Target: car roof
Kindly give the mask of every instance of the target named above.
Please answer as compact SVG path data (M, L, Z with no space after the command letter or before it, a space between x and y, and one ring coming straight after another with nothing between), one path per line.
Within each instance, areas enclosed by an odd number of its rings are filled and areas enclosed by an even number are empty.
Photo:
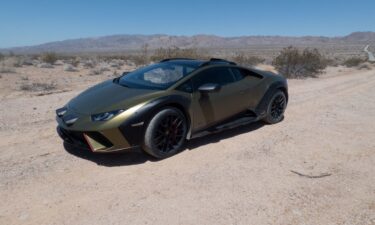
M197 68L212 65L238 65L235 63L227 60L215 58L211 58L210 60L202 60L186 58L168 58L170 59L165 59L159 62L163 63L166 62L170 62L179 64L183 64L191 66Z
M200 67L200 65L205 61L201 60L191 59L175 58L177 59L165 59L159 62L162 63L173 63L177 64L190 66L196 68Z

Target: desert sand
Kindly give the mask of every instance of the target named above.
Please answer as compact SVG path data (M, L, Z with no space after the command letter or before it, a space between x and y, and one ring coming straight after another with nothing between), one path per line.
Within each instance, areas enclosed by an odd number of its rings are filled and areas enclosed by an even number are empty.
M89 76L87 70L81 69L77 72L65 72L62 65L51 69L45 69L26 66L16 69L15 73L2 73L0 80L0 224L197 224L301 224L324 225L337 224L344 225L375 224L375 70L358 70L341 67L329 68L320 78L300 80L289 80L290 101L283 121L275 125L266 125L260 122L189 141L184 151L173 157L159 161L137 152L125 154L95 155L78 152L70 148L65 149L62 142L56 133L55 110L86 88L113 76L113 70L100 75ZM20 91L20 86L34 82L51 83L57 89L47 92ZM123 66L119 71L131 69ZM306 175L302 176L290 171Z

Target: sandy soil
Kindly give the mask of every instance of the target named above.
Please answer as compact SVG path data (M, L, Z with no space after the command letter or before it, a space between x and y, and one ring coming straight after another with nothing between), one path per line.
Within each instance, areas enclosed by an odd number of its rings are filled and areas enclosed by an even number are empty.
M37 69L33 67L17 68L17 74L1 74L0 89L0 224L228 224L348 224L375 224L375 70L353 70L342 68L329 68L327 74L318 79L290 80L290 99L284 122L271 126L257 123L190 141L183 152L168 159L157 161L141 153L102 155L81 154L71 149L66 150L55 132L54 109L61 106L85 88L110 77L111 73L90 77L84 69L79 72L63 72L62 67L51 69ZM19 91L20 84L34 82L55 82L61 92L38 96L38 93ZM321 178L309 178L294 174L291 170L308 175L332 174Z

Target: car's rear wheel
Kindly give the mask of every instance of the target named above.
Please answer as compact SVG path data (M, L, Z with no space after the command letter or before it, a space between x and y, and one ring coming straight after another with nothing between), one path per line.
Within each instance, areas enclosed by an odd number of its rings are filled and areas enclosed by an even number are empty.
M285 94L283 91L279 90L274 93L270 99L267 108L266 116L263 120L268 123L271 124L277 123L281 121L282 120L284 116L284 112L287 104L287 99Z
M143 148L147 153L157 158L165 158L175 154L180 151L185 141L187 133L187 122L185 117L183 113L179 110L175 108L169 107L159 111L150 121L146 130L144 139Z

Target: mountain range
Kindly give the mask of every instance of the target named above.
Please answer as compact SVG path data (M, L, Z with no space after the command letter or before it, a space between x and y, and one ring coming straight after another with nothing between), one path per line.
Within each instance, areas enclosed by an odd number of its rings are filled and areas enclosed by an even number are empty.
M342 45L365 44L375 45L375 32L355 32L346 36L338 37L310 36L297 37L285 36L250 36L228 37L223 37L211 35L177 36L160 34L150 35L115 35L92 38L73 39L47 43L33 46L29 46L0 49L1 52L12 51L15 53L37 53L49 51L64 53L104 52L111 52L134 51L139 50L146 45L151 49L156 49L162 47L196 48L217 49L229 49L234 48L241 49L256 46L286 46L290 45L299 46L319 46Z

